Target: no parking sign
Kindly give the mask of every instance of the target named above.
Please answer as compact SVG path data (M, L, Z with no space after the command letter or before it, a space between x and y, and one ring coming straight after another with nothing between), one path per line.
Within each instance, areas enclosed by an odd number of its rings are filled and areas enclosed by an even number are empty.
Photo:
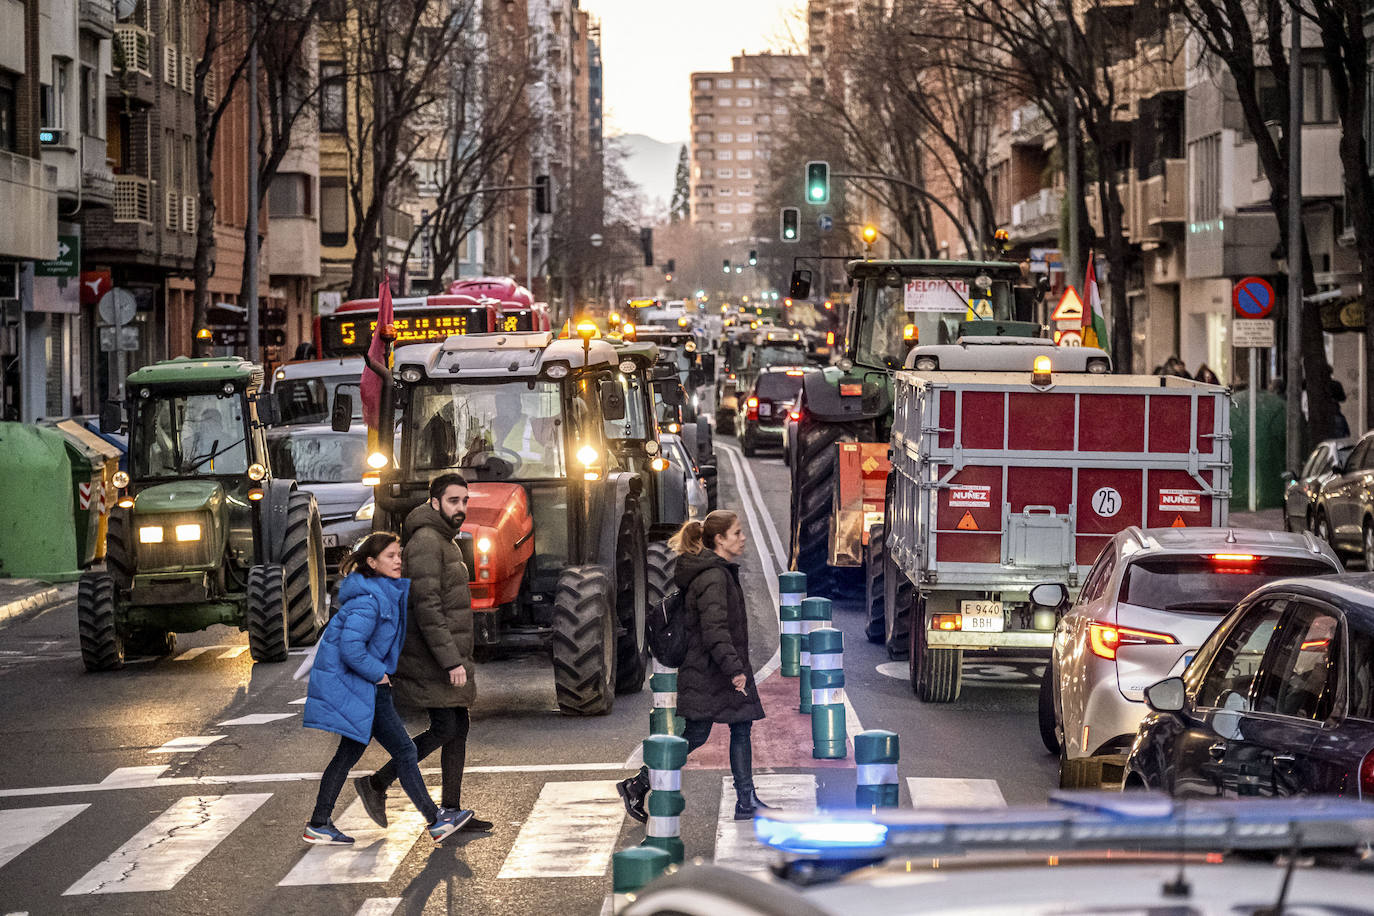
M1273 309L1275 298L1274 290L1268 281L1258 277L1248 277L1236 283L1233 289L1233 306L1236 316L1243 319L1261 319L1267 317Z

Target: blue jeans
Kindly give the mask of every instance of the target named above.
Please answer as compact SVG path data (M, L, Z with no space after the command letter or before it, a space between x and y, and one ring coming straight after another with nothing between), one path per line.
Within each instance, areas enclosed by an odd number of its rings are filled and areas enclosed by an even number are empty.
M416 748L394 706L392 691L390 685L377 685L371 736L390 754L396 766L399 780L407 795L429 825L435 822L438 810L429 793L419 769ZM312 825L320 826L331 819L334 806L353 766L361 759L368 745L341 736L338 748L323 774L311 820Z

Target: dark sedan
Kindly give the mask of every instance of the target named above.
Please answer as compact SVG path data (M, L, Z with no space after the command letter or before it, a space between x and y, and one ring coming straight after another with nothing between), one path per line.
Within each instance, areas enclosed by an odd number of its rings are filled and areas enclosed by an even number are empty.
M1314 511L1320 489L1325 482L1341 472L1355 447L1351 439L1331 439L1319 443L1308 456L1297 476L1284 471L1285 489L1285 530L1292 531L1312 530L1314 526Z
M367 432L360 424L348 432L337 432L328 426L290 426L273 428L268 431L268 443L275 476L295 479L300 488L316 496L323 526L323 537L329 576L337 574L338 564L358 540L371 532L374 507L372 487L361 481L366 470Z
M1179 796L1283 796L1308 793L1374 798L1374 575L1364 573L1274 582L1255 591L1234 608L1200 648L1182 677L1165 678L1145 690L1151 712L1140 726L1127 760L1125 788L1158 788Z
M1347 461L1320 487L1314 512L1313 532L1328 541L1338 554L1362 556L1366 570L1374 570L1374 433L1367 433L1355 446Z

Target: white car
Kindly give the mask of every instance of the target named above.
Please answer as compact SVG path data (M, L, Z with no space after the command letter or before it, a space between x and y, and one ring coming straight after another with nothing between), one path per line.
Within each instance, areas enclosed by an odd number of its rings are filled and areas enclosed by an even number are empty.
M271 391L280 406L281 420L278 425L292 425L329 423L336 393L348 394L352 400L352 418L359 421L362 417L359 387L365 362L363 357L347 357L289 362L278 367L272 374Z
M694 460L690 457L684 443L678 435L670 434L661 434L660 441L662 456L669 465L660 473L667 474L681 475L686 497L688 519L703 519L710 511L706 482Z
M1101 762L1124 755L1147 711L1143 690L1164 677L1181 674L1195 651L1236 603L1258 587L1275 579L1338 573L1342 567L1331 547L1310 534L1239 528L1130 528L1115 534L1099 554L1074 602L1058 622L1040 697L1040 731L1048 750L1059 753L1061 788L1095 787L1101 780ZM1031 599L1043 603L1041 593Z

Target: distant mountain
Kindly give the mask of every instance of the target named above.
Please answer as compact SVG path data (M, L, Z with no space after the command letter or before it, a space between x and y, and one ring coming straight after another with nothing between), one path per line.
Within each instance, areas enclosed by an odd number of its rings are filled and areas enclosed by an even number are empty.
M626 171L629 178L640 187L647 214L655 216L665 214L671 201L674 188L674 181L681 143L663 142L641 134L623 134L614 138L627 152Z

